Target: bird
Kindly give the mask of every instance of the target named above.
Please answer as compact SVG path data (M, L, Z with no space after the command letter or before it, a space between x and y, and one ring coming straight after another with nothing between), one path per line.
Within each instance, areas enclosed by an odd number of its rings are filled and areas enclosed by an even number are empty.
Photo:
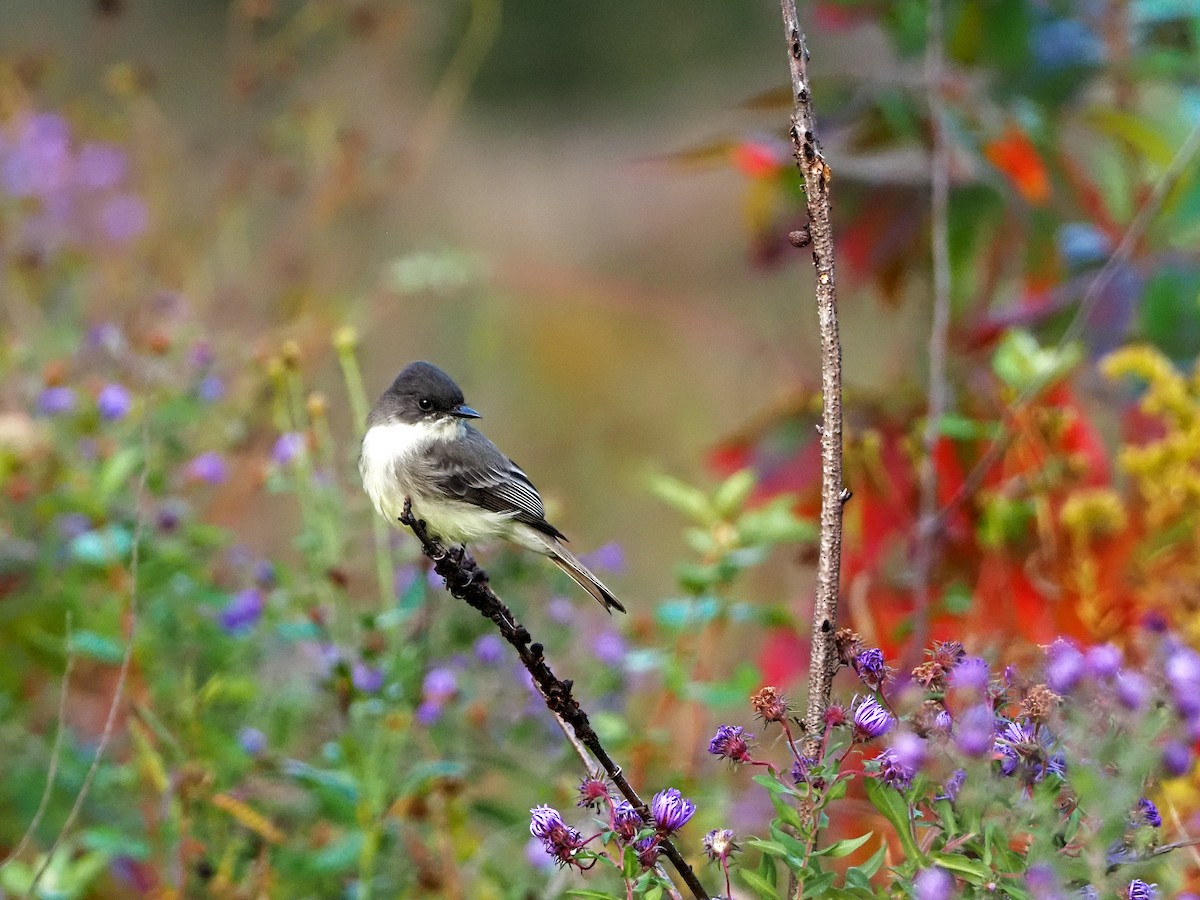
M407 500L413 515L425 522L429 531L443 540L461 545L500 539L546 557L610 612L627 610L612 592L565 547L566 536L546 519L542 499L527 474L470 422L482 416L466 404L463 391L447 373L429 362L417 361L405 367L378 399L368 414L359 463L364 488L379 515L397 527Z

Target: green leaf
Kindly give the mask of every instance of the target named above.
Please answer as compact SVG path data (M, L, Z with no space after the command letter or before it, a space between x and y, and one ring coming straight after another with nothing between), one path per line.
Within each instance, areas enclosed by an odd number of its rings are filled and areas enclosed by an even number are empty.
M661 900L663 893L661 885L655 884L644 896L646 900Z
M792 788L769 775L756 775L751 779L756 783L768 790L772 795L779 794L794 797L798 796L797 792Z
M848 869L846 875L846 886L855 887L870 888L870 880L879 870L886 856L887 843L883 842L878 850L866 861L858 866Z
M780 794L774 793L770 795L779 820L788 825L800 830L804 829L806 825L796 809ZM772 825L772 832L776 827Z
M957 874L973 884L980 885L992 877L991 868L979 860L970 859L956 854L935 854L933 860L939 866Z
M768 898L768 900L782 900L776 888L762 876L751 870L742 869L738 871L738 876L741 881L758 893L760 897Z
M742 507L756 483L756 478L752 469L746 468L732 474L718 487L713 497L712 505L718 515L726 519L731 519Z
M990 440L999 437L1002 431L1001 425L993 421L980 420L952 413L945 413L938 422L938 431L944 436L954 440L970 441L977 440Z
M834 872L821 872L808 876L804 881L803 897L825 897L831 887L836 876Z
M98 502L106 508L110 504L118 491L123 487L140 465L141 461L141 446L131 446L120 449L107 459L100 470L97 485Z
M755 838L747 839L742 842L745 847L759 850L761 852L768 855L781 858L786 858L788 854L788 850L781 842L775 841L767 841Z
M868 841L872 836L874 832L868 832L860 837L840 840L824 848L814 851L813 856L827 856L831 858L839 858L844 857L852 853Z
M1200 273L1172 267L1164 267L1154 274L1145 288L1140 309L1140 324L1143 335L1174 360L1191 359L1200 352Z
M716 518L715 512L703 491L670 476L660 474L652 476L649 482L649 490L662 501L699 523L704 524L712 524Z
M573 889L565 892L564 896L568 897L585 898L588 900L612 900L612 895L603 891L580 889Z
M121 661L124 655L124 647L111 638L89 630L76 630L71 633L70 650L73 654L86 657L110 664L115 664Z
M925 859L915 844L910 825L910 807L900 792L884 784L878 778L865 778L864 782L867 795L870 802L892 825L896 832L907 857L913 860Z
M309 857L311 868L317 872L330 873L346 871L355 865L361 853L364 840L364 833L357 829L351 831L327 844Z
M1040 392L1065 377L1082 360L1082 350L1076 343L1061 347L1042 348L1035 337L1027 332L1013 329L1005 334L993 356L992 367L997 377L1013 390Z

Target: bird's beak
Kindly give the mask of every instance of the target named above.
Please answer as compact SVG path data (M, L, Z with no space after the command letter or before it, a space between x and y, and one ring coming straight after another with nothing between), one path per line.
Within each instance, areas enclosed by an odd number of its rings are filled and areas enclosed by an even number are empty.
M450 411L453 416L460 418L481 418L481 414L475 410L463 404L459 404Z

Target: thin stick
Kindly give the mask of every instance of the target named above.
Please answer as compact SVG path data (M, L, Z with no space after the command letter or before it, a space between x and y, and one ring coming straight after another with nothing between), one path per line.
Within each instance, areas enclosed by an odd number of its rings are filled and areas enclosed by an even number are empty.
M781 0L794 102L790 131L796 161L804 179L809 231L797 244L811 243L816 279L816 296L821 345L823 415L821 437L822 461L822 494L818 570L811 636L811 652L806 723L805 754L813 757L819 750L825 715L838 662L833 639L837 624L842 534L842 509L845 499L842 471L841 351L838 330L833 240L829 186L832 174L821 153L816 134L807 67L808 53L794 0Z
M121 704L136 641L138 622L138 573L141 543L144 529L144 518L141 513L141 500L145 491L149 466L149 445L147 427L143 419L142 441L143 445L143 464L136 491L135 506L136 520L130 555L129 628L127 642L102 733L91 762L75 800L57 835L24 895L25 900L33 896L55 854L73 827L92 786L114 730L118 709Z
M612 782L645 822L653 820L650 811L604 748L581 707L572 694L573 682L557 678L546 662L541 644L533 641L527 629L517 621L510 610L489 587L487 574L464 548L448 550L428 532L425 522L413 516L410 503L406 502L399 521L410 528L421 543L424 554L434 563L435 572L445 580L447 589L453 596L463 600L495 624L502 637L516 649L521 662L529 672L551 712L570 726L578 740L594 757ZM690 866L670 840L664 837L659 845L697 900L705 900L709 897Z
M919 471L920 500L913 568L914 617L911 646L918 655L927 641L930 622L930 581L938 540L938 482L934 454L947 404L946 360L950 320L951 279L948 237L949 159L945 130L945 105L942 87L944 66L942 0L929 0L927 18L926 89L931 131L930 173L931 177L930 227L933 288L932 320L929 341L929 374L926 418L923 437L923 454Z
M59 695L55 737L51 751L44 789L34 816L15 848L0 863L0 868L19 856L25 849L40 824L48 805L56 779L65 731L66 708L70 685L70 680L75 661L72 643L72 618L69 609L66 614L65 629L66 660Z

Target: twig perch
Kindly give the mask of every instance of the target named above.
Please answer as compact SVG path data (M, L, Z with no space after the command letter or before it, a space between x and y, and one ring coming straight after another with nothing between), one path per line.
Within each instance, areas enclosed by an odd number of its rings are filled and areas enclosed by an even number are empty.
M411 529L422 545L424 554L432 561L437 574L445 580L448 592L461 599L495 624L503 638L515 648L522 663L529 672L551 712L569 725L578 739L594 757L620 792L646 822L653 820L649 808L625 778L620 767L613 762L590 724L588 717L572 694L573 681L558 679L545 661L542 644L533 641L527 629L517 621L510 610L489 587L487 574L464 548L449 550L428 532L425 522L413 516L410 503L406 501L400 522ZM659 846L697 900L706 900L709 896L692 869L671 841L665 837Z
M807 69L808 53L794 0L781 0L794 103L790 131L795 158L804 180L808 218L807 243L811 248L816 277L816 297L822 352L822 495L817 580L812 627L808 698L805 723L808 734L804 746L805 755L817 756L825 715L838 662L834 644L838 607L844 494L842 457L841 351L838 330L833 238L829 189L832 173L821 153L816 131Z

